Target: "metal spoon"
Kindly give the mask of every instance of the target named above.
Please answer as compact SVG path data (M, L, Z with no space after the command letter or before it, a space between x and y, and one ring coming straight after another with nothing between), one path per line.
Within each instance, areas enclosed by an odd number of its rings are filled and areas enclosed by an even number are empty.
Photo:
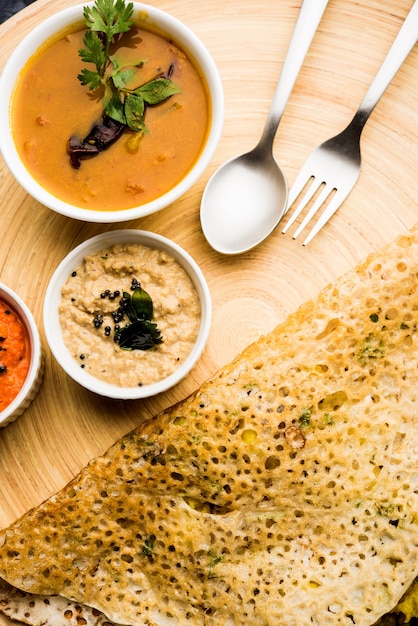
M202 230L211 247L224 254L237 254L242 253L254 247L267 237L275 228L285 212L288 194L288 185L284 174L274 158L272 151L274 138L285 107L302 64L329 0L303 0L293 34L260 141L252 151L228 161L215 172L208 182L202 197L200 212Z

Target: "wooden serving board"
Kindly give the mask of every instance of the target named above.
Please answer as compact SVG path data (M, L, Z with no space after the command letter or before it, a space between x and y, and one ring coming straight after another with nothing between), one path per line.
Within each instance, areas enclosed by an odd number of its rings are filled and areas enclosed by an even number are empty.
M76 244L102 231L125 227L151 230L172 238L198 261L207 279L213 297L214 315L210 339L201 360L186 380L167 393L144 401L119 402L97 397L72 382L56 364L45 343L46 363L44 382L33 404L17 421L0 430L0 527L4 527L66 484L93 456L100 454L120 436L173 403L185 397L250 343L279 323L302 302L316 295L321 288L417 221L418 163L418 48L414 49L370 118L362 137L363 168L357 185L335 217L307 247L276 230L265 243L247 254L229 258L212 251L200 229L199 207L202 191L211 173L228 158L252 148L260 136L298 12L301 0L206 0L203 4L190 0L150 0L186 23L205 42L219 67L225 91L226 114L223 136L209 168L190 192L165 210L143 219L109 226L78 222L53 213L29 197L11 175L0 157L0 280L16 290L34 312L43 337L42 310L45 289L57 264ZM343 129L355 112L411 5L413 0L368 0L367 4L349 0L331 0L292 93L276 137L274 153L291 183L306 157L317 144ZM45 17L79 0L39 0L0 26L0 70L21 38Z

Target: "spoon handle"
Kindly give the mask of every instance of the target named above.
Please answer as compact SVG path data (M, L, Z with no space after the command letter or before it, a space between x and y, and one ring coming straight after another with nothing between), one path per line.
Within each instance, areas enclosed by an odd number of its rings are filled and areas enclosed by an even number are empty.
M368 90L355 116L360 124L362 128L404 61L418 40L418 0L415 0L389 51Z
M277 86L275 91L262 136L258 145L267 144L271 146L284 110L303 62L312 40L329 0L303 0Z

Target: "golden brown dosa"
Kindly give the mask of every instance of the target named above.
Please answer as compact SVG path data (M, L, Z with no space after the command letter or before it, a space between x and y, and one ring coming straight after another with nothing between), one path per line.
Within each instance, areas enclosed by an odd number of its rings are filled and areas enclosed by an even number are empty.
M256 342L191 396L116 442L102 457L94 459L67 487L25 515L0 535L0 578L28 593L61 596L102 611L109 620L124 625L326 626L331 625L370 625L394 606L418 574L418 439L417 424L418 376L418 228L377 253L301 307L270 334Z

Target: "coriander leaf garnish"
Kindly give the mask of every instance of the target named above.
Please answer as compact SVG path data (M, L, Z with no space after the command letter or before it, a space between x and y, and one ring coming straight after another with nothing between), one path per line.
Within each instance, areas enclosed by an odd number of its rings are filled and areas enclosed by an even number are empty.
M136 70L135 68L126 68L128 69L123 68L121 69L117 68L112 71L109 77L113 82L115 88L122 90L126 89L127 83L135 76Z
M87 63L93 63L96 67L96 71L94 71L84 68L78 78L83 85L89 85L90 90L94 90L102 84L102 77L106 68L106 56L103 49L103 44L97 33L87 30L84 37L84 44L87 48L79 50L79 54L83 61Z
M117 94L113 94L112 98L109 101L106 108L107 116L119 123L124 127L126 124L126 117L123 104L120 100Z
M88 69L84 68L81 73L78 77L83 85L87 85L90 84L90 90L94 90L99 88L101 84L101 79L99 74Z
M124 0L96 0L95 5L91 7L85 6L83 12L87 29L84 39L85 49L80 50L80 55L84 62L93 62L96 66L96 71L99 76L99 80L103 79L106 71L109 60L110 52L110 47L115 36L124 32L128 32L134 23L132 19L133 9L133 3L129 2L126 6Z
M357 357L361 365L365 366L372 360L383 358L385 354L385 346L383 340L378 336L372 333L368 333L370 334L364 340L361 348L357 355Z
M169 79L174 69L171 65L166 74L162 74L154 79L134 88L128 87L137 79L140 83L140 71L145 62L141 60L127 66L120 65L116 54L110 55L111 45L115 43L117 36L129 31L133 25L133 2L125 4L125 0L96 0L94 6L84 8L86 31L83 40L84 48L79 50L79 55L83 61L94 65L95 69L83 68L78 76L79 82L93 91L102 90L103 108L103 118L106 129L107 142L103 141L103 131L98 123L82 141L74 136L70 140L68 150L73 168L80 167L80 158L94 156L111 145L118 138L125 127L143 135L147 130L144 119L147 106L156 106L181 90ZM112 125L107 122L107 117L116 122L115 133L108 133L107 127ZM100 142L96 141L95 128L100 134Z

